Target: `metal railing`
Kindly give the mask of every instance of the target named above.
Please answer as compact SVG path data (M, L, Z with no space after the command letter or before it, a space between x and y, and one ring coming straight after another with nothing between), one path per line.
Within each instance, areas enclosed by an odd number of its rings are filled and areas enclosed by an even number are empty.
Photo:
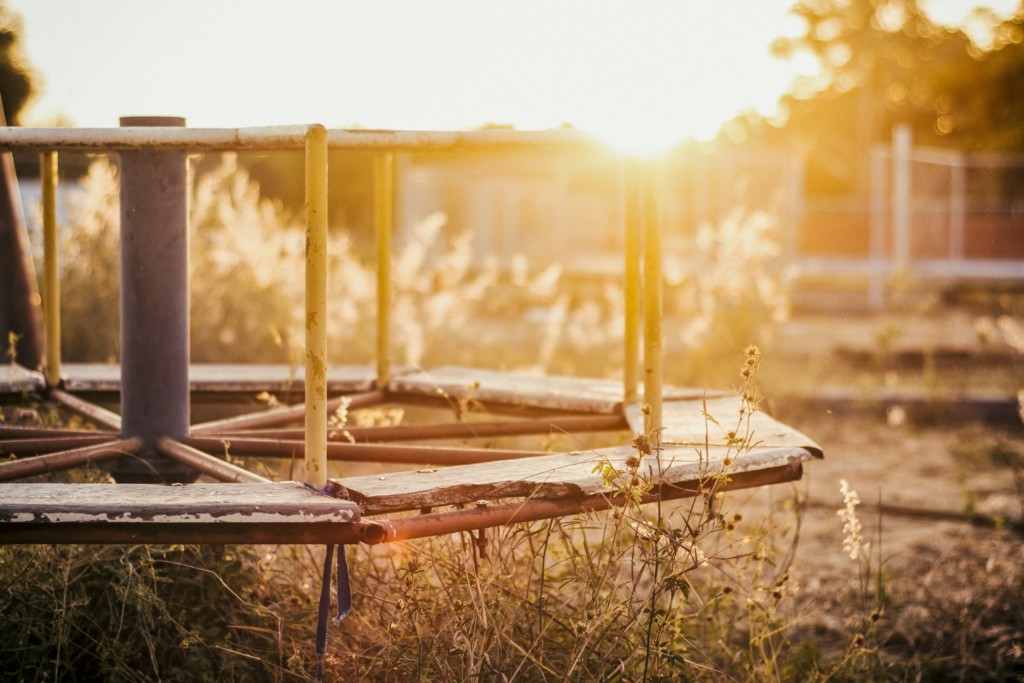
M97 152L193 152L304 149L306 198L305 467L307 482L319 488L326 486L327 440L327 186L329 150L370 150L379 153L375 166L375 190L377 278L377 323L376 366L378 388L384 387L391 376L391 237L394 231L395 153L403 151L488 151L530 149L600 149L595 139L576 131L527 132L498 130L463 132L327 130L322 124L259 128L213 129L136 125L107 129L41 128L0 128L0 150L41 152L44 229L45 315L47 342L45 377L49 387L58 387L61 378L59 277L56 204L57 150ZM659 430L662 424L662 283L661 256L663 169L657 162L627 162L624 168L625 216L625 360L623 400L636 401L641 371L639 338L642 319L644 400L650 407L648 430ZM122 358L122 396L130 384L143 392L154 390L142 377L129 377ZM145 433L145 428L126 419L121 430L126 439ZM155 290L156 264L140 263ZM122 272L126 266L122 239ZM161 349L146 349L158 355Z

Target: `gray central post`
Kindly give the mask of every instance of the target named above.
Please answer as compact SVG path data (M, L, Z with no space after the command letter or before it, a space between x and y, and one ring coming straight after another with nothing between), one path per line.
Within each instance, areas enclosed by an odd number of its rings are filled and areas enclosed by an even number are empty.
M117 481L136 483L194 482L199 473L155 453L155 443L161 436L181 440L188 436L190 419L189 364L188 217L188 176L186 151L139 150L120 153L121 285L121 411L123 436L140 438L144 445L138 458L122 458L111 473ZM120 126L186 126L184 117L121 117Z

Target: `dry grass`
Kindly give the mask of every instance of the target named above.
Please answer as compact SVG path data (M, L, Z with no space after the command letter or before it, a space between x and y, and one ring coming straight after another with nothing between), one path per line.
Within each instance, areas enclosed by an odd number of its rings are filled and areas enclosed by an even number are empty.
M326 677L336 680L1019 680L1024 674L1024 591L1020 537L1008 531L880 517L868 511L876 493L899 500L957 499L986 488L1021 502L1019 431L995 435L985 428L886 424L863 416L814 415L786 416L824 443L831 459L811 466L804 486L719 496L710 472L705 495L683 503L640 506L500 529L490 535L490 557L479 558L469 533L349 551L355 611L331 636ZM314 669L313 634L322 549L302 547L232 547L220 553L198 547L0 547L1 680L306 680ZM620 361L621 294L616 287L587 291L565 286L557 271L498 273L471 269L464 237L446 235L439 219L412 233L396 258L400 347L409 363L457 362L578 374L612 374ZM294 362L302 235L266 203L230 159L198 183L194 199L193 280L193 348L202 360ZM781 285L764 273L769 225L737 218L725 240L707 234L702 244L716 277L676 284L670 306L688 324L668 330L677 381L705 381L749 388L734 370L740 348L770 332L773 315L785 313ZM116 358L116 222L112 169L97 164L66 243L64 283L68 286L65 352L80 360ZM332 235L334 361L365 362L372 338L373 271L353 255L343 231ZM40 401L2 408L0 422L59 425L69 416ZM646 453L631 470L604 474L629 494L644 488ZM845 549L840 509L858 517L862 538ZM863 505L846 507L839 492L840 477L861 494ZM522 319L539 309L546 319L531 328ZM101 471L73 475L102 481Z

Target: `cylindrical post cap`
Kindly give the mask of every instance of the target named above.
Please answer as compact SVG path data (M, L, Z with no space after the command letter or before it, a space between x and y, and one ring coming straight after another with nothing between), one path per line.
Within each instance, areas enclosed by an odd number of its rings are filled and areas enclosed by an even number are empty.
M120 127L186 127L186 117L169 116L124 116L119 119Z

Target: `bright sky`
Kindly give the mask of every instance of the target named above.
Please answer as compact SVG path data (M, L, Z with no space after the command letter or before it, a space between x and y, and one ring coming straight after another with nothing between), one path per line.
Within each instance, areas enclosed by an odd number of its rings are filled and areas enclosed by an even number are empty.
M330 126L408 129L460 129L487 123L511 123L522 129L542 129L569 122L577 127L606 134L624 146L640 147L713 136L722 121L749 107L769 114L796 74L816 71L810 58L785 63L768 55L768 46L778 36L800 34L802 22L786 13L793 0L176 0L172 3L131 0L6 0L24 20L24 44L30 60L42 76L42 94L27 113L26 122L44 124L61 115L79 126L116 126L120 115L184 115L191 126L226 127L317 122ZM931 0L950 8L949 16L977 4L968 0ZM1016 6L1018 0L994 0L988 4Z

